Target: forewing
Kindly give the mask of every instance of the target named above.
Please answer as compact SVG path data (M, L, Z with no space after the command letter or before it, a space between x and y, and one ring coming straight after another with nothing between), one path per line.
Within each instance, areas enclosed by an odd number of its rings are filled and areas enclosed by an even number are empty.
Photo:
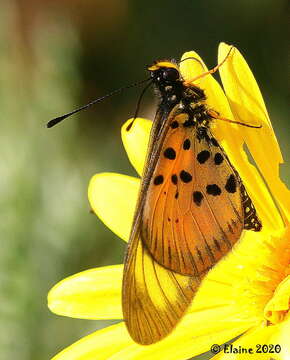
M221 257L227 253L235 242L239 239L244 226L244 213L242 204L241 185L241 180L222 149L213 137L208 129L184 126L185 119L178 118L178 124L168 130L156 165L148 189L143 213L141 233L142 240L156 261L165 267L181 274L202 277Z

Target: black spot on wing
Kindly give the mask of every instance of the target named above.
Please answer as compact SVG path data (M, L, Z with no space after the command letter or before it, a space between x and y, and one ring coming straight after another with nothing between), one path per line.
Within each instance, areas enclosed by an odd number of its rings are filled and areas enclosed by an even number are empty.
M154 185L159 185L163 183L164 179L162 175L159 175L155 177L154 180Z
M214 157L214 162L216 165L220 165L223 161L224 159L221 153L216 153Z
M206 190L209 195L211 195L216 196L221 194L221 190L219 186L216 184L209 184L211 185L207 185Z
M210 152L208 150L204 150L200 152L197 155L197 159L200 164L202 164L206 162L209 158L210 156Z
M168 159L173 160L176 158L176 154L175 150L171 147L167 148L164 152L164 156Z
M174 173L171 177L171 180L174 185L176 185L178 181L177 175L175 174Z
M186 171L184 170L183 169L180 173L180 179L185 183L187 183L191 181L192 179L192 175Z
M186 150L190 149L191 143L189 139L186 139L183 144L183 149Z
M232 174L228 177L225 187L226 191L230 193L235 193L237 188L236 177Z
M203 198L203 194L199 191L194 191L193 194L193 199L194 203L198 206L200 206Z

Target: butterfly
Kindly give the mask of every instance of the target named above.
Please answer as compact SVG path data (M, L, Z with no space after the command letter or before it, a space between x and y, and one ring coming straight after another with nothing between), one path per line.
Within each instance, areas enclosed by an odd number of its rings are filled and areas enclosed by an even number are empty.
M124 265L122 303L125 324L133 340L144 345L152 344L166 337L175 327L186 312L206 274L232 247L239 240L243 229L260 231L262 226L252 202L238 174L225 152L211 132L211 123L220 115L214 110L209 108L204 90L200 87L183 80L178 65L173 61L156 61L148 68L151 80L160 99L152 127L144 170ZM217 67L205 74L216 71Z
M176 326L188 309L203 279L210 269L226 254L239 239L243 230L261 231L262 226L255 209L238 173L222 148L211 132L211 122L217 119L259 129L259 127L232 120L221 118L218 112L207 105L207 100L204 90L193 82L199 78L215 72L229 58L232 47L224 60L214 68L201 74L191 81L183 81L178 64L174 61L157 61L148 68L150 78L118 89L79 108L49 121L47 127L52 127L68 117L128 88L148 82L139 99L134 120L145 90L153 84L160 100L153 123L143 175L125 259L123 278L122 301L124 319L129 333L134 341L143 345L152 344L166 337ZM132 128L132 121L126 131Z

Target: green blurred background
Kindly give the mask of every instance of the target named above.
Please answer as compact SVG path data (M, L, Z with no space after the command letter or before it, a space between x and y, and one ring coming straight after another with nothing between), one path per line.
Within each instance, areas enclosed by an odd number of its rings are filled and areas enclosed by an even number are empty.
M105 0L0 0L0 151L1 155L0 170L1 233L0 276L0 359L47 359L81 337L111 323L102 321L88 321L59 317L49 312L46 303L47 292L59 280L77 272L93 267L123 262L124 244L90 213L87 198L87 184L95 172L112 171L134 175L121 144L120 127L124 121L133 115L140 89L134 88L112 98L50 130L45 128L46 121L119 87L145 78L145 66L158 58L179 58L185 50L197 50L210 67L216 64L218 42L223 41L236 45L246 57L260 85L286 161L289 156L289 110L287 104L288 83L287 14L287 1L271 0L204 1L200 0L159 1ZM140 115L152 118L154 114L154 97L149 91L143 102ZM281 167L281 176L289 184L289 163Z

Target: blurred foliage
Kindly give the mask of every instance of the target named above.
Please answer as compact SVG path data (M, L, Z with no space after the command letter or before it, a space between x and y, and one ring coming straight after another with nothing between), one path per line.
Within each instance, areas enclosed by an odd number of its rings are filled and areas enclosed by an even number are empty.
M90 213L86 195L89 178L96 172L107 171L135 174L122 148L119 132L122 122L133 114L140 89L132 89L112 98L50 130L45 129L46 121L121 86L145 78L145 66L158 58L179 58L184 51L193 49L198 51L210 67L216 64L217 44L222 40L236 45L246 57L260 85L287 163L281 167L282 178L289 184L290 175L289 156L289 110L287 104L287 43L287 2L278 0L237 0L233 8L232 2L224 0L139 1L121 0L70 1L2 0L0 15L0 120L1 124L0 141L1 160L0 167L1 239L0 268L0 317L0 359L46 359L84 335L112 322L77 320L55 316L48 311L46 305L46 293L56 282L74 273L93 267L123 262L124 244ZM140 115L152 118L154 113L152 94L148 93L142 105Z

